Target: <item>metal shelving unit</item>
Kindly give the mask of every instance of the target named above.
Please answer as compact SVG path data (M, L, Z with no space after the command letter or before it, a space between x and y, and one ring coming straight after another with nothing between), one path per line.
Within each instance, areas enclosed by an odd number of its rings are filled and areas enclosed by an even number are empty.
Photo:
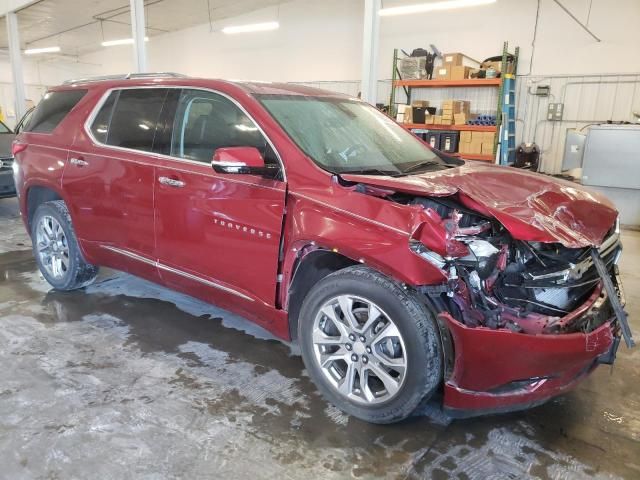
M407 99L406 104L411 104L412 91L416 89L435 88L462 88L479 87L498 88L498 104L496 110L496 126L460 125L437 125L405 124L405 127L417 133L439 130L456 131L479 131L500 133L496 136L492 155L464 154L465 158L494 162L503 141L505 146L504 155L500 154L499 159L501 164L509 164L508 159L515 155L515 90L517 63L519 52L518 46L512 55L508 50L508 42L504 42L503 47L501 65L502 74L501 78L481 79L449 80L410 80L402 79L398 66L398 49L394 50L392 82L389 107L389 111L395 119L397 112L396 94L398 87L403 89ZM513 74L507 73L510 60L513 64ZM506 154L507 163L503 163Z

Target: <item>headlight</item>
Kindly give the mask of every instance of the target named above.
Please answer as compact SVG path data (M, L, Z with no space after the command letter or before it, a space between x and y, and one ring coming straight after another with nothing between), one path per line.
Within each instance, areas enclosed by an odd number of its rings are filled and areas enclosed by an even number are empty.
M616 219L615 228L615 233L618 234L620 233L620 219L619 214Z

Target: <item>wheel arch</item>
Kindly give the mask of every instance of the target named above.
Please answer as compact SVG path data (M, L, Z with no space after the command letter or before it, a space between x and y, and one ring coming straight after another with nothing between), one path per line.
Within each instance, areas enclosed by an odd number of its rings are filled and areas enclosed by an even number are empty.
M60 200L64 201L62 194L51 186L36 184L27 187L25 194L25 210L24 212L26 216L25 221L30 233L31 230L31 222L38 207L43 203L56 200Z
M311 251L298 260L294 268L291 281L288 287L288 305L289 333L292 341L297 341L298 332L298 323L300 311L304 300L311 289L318 281L330 274L340 270L360 263L346 256L328 249L319 248Z

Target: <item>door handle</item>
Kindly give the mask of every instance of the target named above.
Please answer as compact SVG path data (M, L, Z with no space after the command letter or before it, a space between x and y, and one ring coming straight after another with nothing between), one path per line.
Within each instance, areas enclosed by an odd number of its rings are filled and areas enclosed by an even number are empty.
M86 161L80 158L72 158L74 157L70 158L69 162L73 165L81 167L89 165Z
M181 188L185 186L186 185L184 181L178 180L173 178L161 176L158 180L161 184L177 188Z

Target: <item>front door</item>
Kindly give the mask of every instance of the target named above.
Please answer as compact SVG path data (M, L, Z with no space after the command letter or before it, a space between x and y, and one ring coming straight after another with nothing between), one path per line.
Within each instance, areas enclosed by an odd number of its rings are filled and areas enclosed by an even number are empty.
M222 147L251 146L260 149L266 162L280 166L279 159L256 125L236 104L225 96L208 91L183 89L177 98L172 128L167 128L160 153L176 158L159 160L156 169L155 199L157 256L161 274L168 283L181 281L197 282L211 289L211 297L233 298L273 305L275 301L278 270L279 250L286 195L286 184L280 177L284 174L280 169L270 178L254 175L216 174L210 164L215 150Z

